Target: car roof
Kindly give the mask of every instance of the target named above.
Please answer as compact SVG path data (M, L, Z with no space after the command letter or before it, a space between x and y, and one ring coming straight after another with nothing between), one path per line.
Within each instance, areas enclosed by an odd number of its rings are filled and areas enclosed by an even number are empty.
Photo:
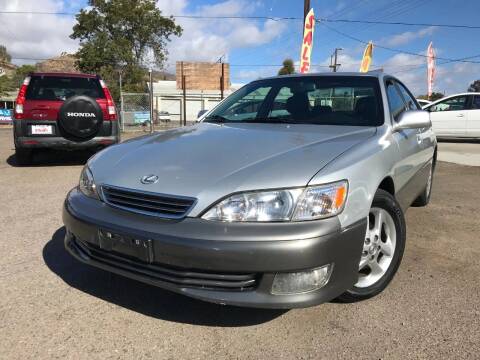
M263 78L258 80L272 79L281 78L291 78L314 77L322 76L341 77L346 76L353 77L367 77L382 78L390 75L384 73L380 71L374 71L365 73L355 72L327 72L307 73L301 74L295 73L297 74L282 75Z
M61 77L71 77L92 78L96 78L99 76L92 74L77 73L61 72L33 72L29 74L32 76L43 76L56 77L54 76Z
M475 95L480 96L480 92L466 92L462 93L454 94L446 96L445 96L432 102L428 105L434 105L437 103L453 97L462 96L468 96Z

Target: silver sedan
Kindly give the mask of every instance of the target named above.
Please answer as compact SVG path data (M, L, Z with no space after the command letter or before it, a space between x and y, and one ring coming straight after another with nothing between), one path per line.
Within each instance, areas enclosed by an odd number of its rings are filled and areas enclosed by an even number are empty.
M386 288L400 265L406 241L404 213L410 205L423 206L429 202L436 159L436 141L427 112L422 111L408 89L399 80L384 74L333 73L285 76L258 80L243 87L204 115L198 124L142 137L110 147L90 159L82 172L79 186L71 190L65 202L63 217L67 230L65 241L66 249L79 260L88 264L195 298L222 304L257 307L288 308L312 306L337 298L342 301L355 301L372 297Z

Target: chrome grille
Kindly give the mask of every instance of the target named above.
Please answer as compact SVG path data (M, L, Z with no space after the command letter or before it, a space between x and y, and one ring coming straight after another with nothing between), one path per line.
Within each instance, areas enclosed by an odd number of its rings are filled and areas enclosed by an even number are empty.
M107 185L102 185L102 192L104 201L111 206L138 213L172 219L180 219L186 216L195 203L196 199L192 198L160 194L129 189Z

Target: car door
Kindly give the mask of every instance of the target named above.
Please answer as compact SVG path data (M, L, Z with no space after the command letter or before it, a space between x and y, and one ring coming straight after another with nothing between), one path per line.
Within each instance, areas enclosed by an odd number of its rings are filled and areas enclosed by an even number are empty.
M408 188L409 182L413 178L420 168L422 164L421 160L418 155L421 150L417 135L419 134L418 129L406 129L392 133L392 135L398 147L398 159L394 168L395 182L395 186L399 191L399 199L402 207L410 205L410 192ZM409 103L408 106L401 94L400 89L397 85L397 81L389 78L386 82L386 91L391 117L392 125L397 121L402 113L411 109ZM412 103L416 107L416 103Z
M444 137L462 137L466 136L467 120L467 113L468 95L460 95L458 96L451 97L436 103L426 108L430 113L430 117L433 129L437 136Z
M466 136L480 138L480 95L472 95L468 97L470 97L469 108L467 111L467 132Z

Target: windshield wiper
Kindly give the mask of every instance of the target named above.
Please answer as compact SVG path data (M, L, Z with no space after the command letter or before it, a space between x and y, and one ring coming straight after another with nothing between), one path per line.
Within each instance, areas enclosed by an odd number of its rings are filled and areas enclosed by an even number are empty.
M212 115L207 117L203 120L206 122L218 123L222 123L229 122L230 120L220 115Z
M283 123L288 124L295 123L286 119L283 119L271 117L267 117L265 118L255 118L247 120L242 121L242 122L249 123L268 123L266 124Z

